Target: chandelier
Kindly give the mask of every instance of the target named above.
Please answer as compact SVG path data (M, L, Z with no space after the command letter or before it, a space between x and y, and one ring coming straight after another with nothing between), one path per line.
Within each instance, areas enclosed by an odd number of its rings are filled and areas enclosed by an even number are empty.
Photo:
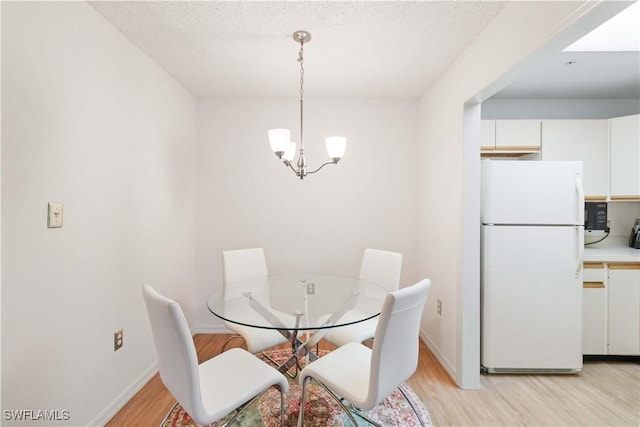
M304 152L303 129L304 80L304 44L311 40L311 34L306 31L297 31L293 33L293 39L300 44L300 47L297 60L300 64L300 88L299 93L300 115L300 147L298 153L298 157L294 168L293 161L295 156L296 146L295 142L291 142L291 134L289 129L272 129L268 131L268 135L271 148L278 158L296 174L301 179L310 174L316 173L325 166L329 164L337 164L344 154L346 143L346 137L334 136L326 138L326 149L331 160L323 164L312 172L307 169L307 163Z

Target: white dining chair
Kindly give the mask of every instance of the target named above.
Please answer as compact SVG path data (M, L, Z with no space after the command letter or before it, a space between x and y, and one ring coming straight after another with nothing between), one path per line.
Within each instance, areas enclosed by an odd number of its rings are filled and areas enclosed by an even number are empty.
M359 278L365 280L375 283L385 288L387 292L393 292L399 288L403 257L401 253L366 248L364 252L362 259ZM326 334L323 339L338 347L342 346L350 342L363 342L373 338L379 318L375 318L345 326L330 329ZM350 310L340 319L345 323L362 317Z
M414 285L400 289L389 294L385 298L375 333L372 349L360 343L352 342L337 349L309 364L301 371L299 379L302 389L298 426L303 426L306 388L311 379L321 385L342 407L355 426L358 426L352 413L340 399L346 399L355 409L370 410L377 406L414 373L418 362L419 329L422 314L431 284L430 279L424 279ZM419 415L400 387L399 389L417 416L420 423L424 425ZM357 415L369 421L361 412L355 411Z
M163 383L188 414L200 425L208 425L237 410L228 425L249 405L272 386L279 389L281 401L281 425L284 426L284 395L288 390L288 381L282 374L256 357L243 349L235 348L199 364L191 333L181 308L178 303L157 293L150 285L144 285L142 291L158 356L160 377Z
M224 279L225 292L231 293L230 289L235 282L258 277L267 276L268 272L263 248L249 248L251 249L227 250L222 253L223 257ZM224 342L222 349L223 353L226 347L232 340L241 338L245 341L247 349L250 353L256 354L275 346L289 342L287 338L275 329L265 329L246 326L226 321L224 323L226 327L235 333Z
M403 255L400 253L383 250L366 248L363 254L359 276L360 279L366 280L377 284L384 287L388 292L392 292L398 289L399 285L402 267Z

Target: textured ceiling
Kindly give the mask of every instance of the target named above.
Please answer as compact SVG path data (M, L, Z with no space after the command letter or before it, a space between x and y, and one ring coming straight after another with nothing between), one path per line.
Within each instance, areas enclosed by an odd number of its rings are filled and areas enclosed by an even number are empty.
M89 2L93 7L196 97L251 96L287 97L297 96L299 82L298 45L292 38L293 31L306 30L312 33L312 41L305 45L305 95L312 97L417 97L423 94L444 69L458 56L505 6L506 2L457 2L451 1L377 2L352 1L336 2L303 1L291 2L249 2L243 1L167 2L161 1L117 2Z

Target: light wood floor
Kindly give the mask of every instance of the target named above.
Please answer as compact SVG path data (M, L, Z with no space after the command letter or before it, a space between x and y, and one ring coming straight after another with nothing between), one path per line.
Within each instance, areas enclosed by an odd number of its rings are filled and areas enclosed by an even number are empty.
M421 343L419 363L416 373L407 382L425 404L434 425L443 426L640 426L640 365L632 362L586 362L582 372L577 375L482 375L480 390L460 390L425 345ZM156 374L125 406L106 426L110 427L130 425L157 427L175 401L165 388ZM227 335L196 335L194 339L200 361L204 361L219 353ZM329 345L321 344L321 348L331 349Z

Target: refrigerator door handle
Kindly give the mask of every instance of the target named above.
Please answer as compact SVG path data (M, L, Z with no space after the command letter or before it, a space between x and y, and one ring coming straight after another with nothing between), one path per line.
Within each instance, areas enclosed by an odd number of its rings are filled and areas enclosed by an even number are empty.
M575 228L576 232L577 252L577 257L575 269L575 278L579 278L583 267L584 255L584 234L583 227L579 226Z
M576 185L576 189L578 197L577 204L577 216L576 225L584 225L584 191L581 176L577 176L575 181Z

